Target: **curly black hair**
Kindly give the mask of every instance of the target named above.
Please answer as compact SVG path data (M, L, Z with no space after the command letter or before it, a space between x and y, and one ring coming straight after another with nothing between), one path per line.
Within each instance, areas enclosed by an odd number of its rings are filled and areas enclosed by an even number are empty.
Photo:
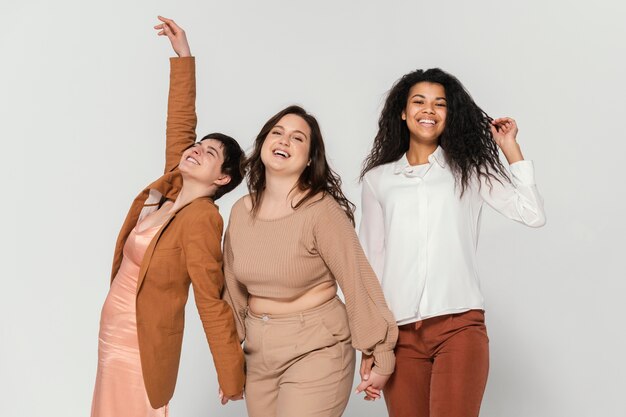
M243 167L246 173L246 179L251 198L253 216L257 213L262 199L266 184L265 167L261 159L261 150L266 137L283 116L293 114L302 118L308 125L311 131L309 158L310 163L301 174L295 187L306 194L293 208L297 209L312 198L319 194L332 196L338 203L344 211L352 224L354 225L354 217L355 205L347 199L341 189L341 180L339 175L332 170L326 158L325 149L320 127L315 117L307 112L300 106L292 105L280 111L267 121L255 139L253 152L243 161Z
M389 92L379 119L379 130L375 137L371 152L364 161L360 179L369 171L377 166L398 160L409 149L410 135L406 122L400 117L406 106L410 89L417 83L426 82L441 84L445 90L447 106L447 115L444 129L438 140L461 191L461 197L473 177L484 177L490 186L493 178L501 183L501 178L510 181L507 171L499 159L499 152L491 132L491 118L477 105L459 80L452 75L438 68L424 70L416 70L401 77L393 86Z

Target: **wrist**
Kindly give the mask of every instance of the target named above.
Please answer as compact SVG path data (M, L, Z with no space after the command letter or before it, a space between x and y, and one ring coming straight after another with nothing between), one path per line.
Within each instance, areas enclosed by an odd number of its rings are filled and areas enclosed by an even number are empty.
M516 162L518 162L524 159L520 146L517 142L513 142L513 143L502 146L501 149L505 157L510 165Z
M190 57L191 55L190 48L184 48L179 51L177 50L174 51L177 53L178 57Z

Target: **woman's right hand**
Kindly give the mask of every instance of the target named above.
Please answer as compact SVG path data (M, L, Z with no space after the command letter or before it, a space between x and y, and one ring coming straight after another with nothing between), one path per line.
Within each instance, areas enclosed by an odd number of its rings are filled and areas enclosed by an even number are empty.
M175 52L180 57L190 57L191 55L190 48L186 36L185 31L172 20L158 15L158 19L164 23L154 26L154 29L159 30L158 35L161 36L167 36L170 41Z

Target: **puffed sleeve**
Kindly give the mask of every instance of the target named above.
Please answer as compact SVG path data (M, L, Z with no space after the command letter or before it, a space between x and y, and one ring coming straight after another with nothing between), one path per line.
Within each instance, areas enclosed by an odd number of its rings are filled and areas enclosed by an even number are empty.
M225 395L231 396L240 394L243 390L245 380L243 352L237 336L236 327L232 309L221 297L224 281L222 270L221 235L223 228L223 222L216 207L208 213L202 212L191 221L182 234L183 238L183 250L185 254L187 270L191 280L196 304L212 354L219 384Z
M490 184L485 178L481 177L480 192L482 198L487 204L508 218L522 223L531 227L540 227L544 225L546 220L542 197L539 193L535 182L533 161L523 160L510 165L511 178L511 182L506 181L506 178L499 181L491 179Z
M317 215L313 230L316 249L339 284L345 297L350 326L353 347L368 355L374 355L374 364L378 373L382 375L389 375L394 372L395 358L393 351L397 339L398 329L393 315L387 306L378 280L366 258L353 227L344 211L332 197L326 196L321 202L323 211Z

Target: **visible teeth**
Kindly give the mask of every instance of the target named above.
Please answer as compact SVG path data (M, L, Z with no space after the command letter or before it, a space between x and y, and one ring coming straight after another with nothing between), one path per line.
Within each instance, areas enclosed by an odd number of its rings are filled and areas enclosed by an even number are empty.
M199 165L199 162L193 158L192 157L188 157L186 160L193 163L197 165Z
M434 120L426 119L421 119L417 122L422 123L435 124L435 121Z
M283 157L288 158L289 156L290 155L286 152L281 150L275 150L274 153L275 155L279 155Z

